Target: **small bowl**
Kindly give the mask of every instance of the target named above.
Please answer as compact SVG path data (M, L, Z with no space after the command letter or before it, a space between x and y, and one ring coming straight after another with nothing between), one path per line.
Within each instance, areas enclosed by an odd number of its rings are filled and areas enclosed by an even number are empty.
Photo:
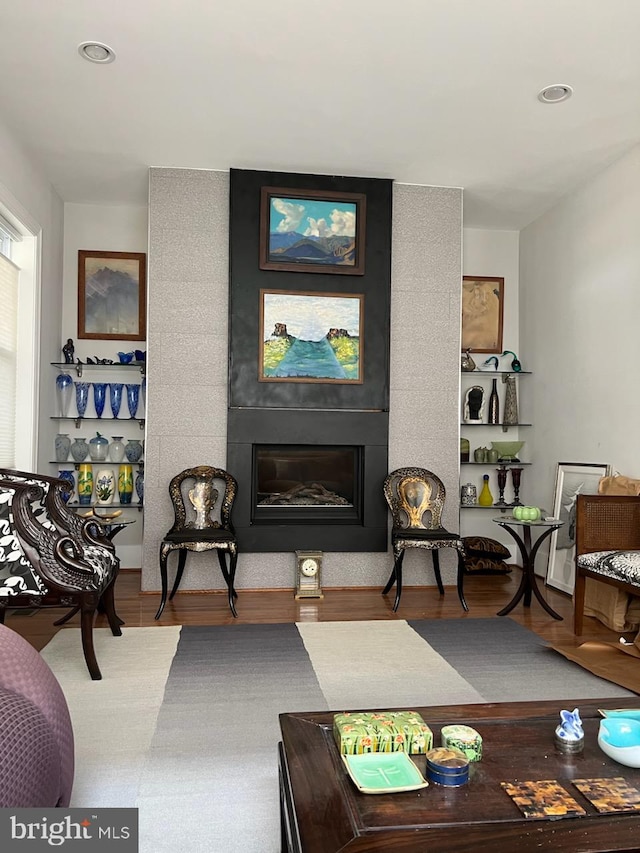
M598 736L598 745L607 755L625 766L640 768L640 720L621 717L609 718L600 720Z
M125 364L130 364L134 357L134 352L130 352L126 353L122 352L117 353L120 363Z
M492 441L491 444L492 448L498 451L500 457L498 461L505 460L518 461L516 457L518 453L525 443L524 441Z

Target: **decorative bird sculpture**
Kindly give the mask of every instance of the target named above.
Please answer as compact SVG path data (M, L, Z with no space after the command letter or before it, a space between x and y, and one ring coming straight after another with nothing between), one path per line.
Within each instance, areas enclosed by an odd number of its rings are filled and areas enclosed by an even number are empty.
M493 356L488 358L483 362L482 369L488 371L493 363L493 369L497 371L499 362L497 356Z
M511 363L511 370L515 372L520 372L522 369L521 363L518 359L515 353L511 351L504 351L501 356L512 355L513 359Z

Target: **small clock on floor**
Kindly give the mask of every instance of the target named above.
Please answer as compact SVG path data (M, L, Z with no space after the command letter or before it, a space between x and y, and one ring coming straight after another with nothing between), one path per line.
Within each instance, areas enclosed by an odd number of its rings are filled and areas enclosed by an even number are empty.
M295 596L297 599L304 598L324 598L321 585L321 574L323 553L320 551L304 551L300 550L295 552L296 558L295 583Z

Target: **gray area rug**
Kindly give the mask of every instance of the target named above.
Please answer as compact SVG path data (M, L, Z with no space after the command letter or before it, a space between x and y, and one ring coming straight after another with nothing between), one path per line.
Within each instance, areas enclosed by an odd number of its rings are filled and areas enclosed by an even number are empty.
M573 700L635 695L584 670L553 651L539 637L507 618L449 620L336 622L169 628L124 629L123 638L113 638L107 629L96 629L96 646L104 681L91 682L83 665L78 628L61 630L42 653L62 683L76 727L76 778L72 807L139 806L141 853L180 851L197 853L275 853L280 850L276 745L279 739L278 716L281 712L386 708L391 707L546 699Z

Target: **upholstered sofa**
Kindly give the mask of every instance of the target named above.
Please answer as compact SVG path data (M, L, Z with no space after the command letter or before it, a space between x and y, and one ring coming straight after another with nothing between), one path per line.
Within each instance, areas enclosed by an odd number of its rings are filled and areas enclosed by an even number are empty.
M72 725L66 700L57 679L40 655L25 639L7 627L0 625L0 808L32 807L37 808L69 806L74 773L74 743Z
M621 619L624 626L621 630L637 628L637 619L629 616L631 608L634 604L637 612L637 598L640 594L640 496L599 495L578 495L576 505L576 564L574 602L574 630L576 635L582 634L584 614L602 616L602 620L611 627L618 627L617 619ZM599 589L607 588L614 593L605 600ZM587 596L587 583L593 585Z

